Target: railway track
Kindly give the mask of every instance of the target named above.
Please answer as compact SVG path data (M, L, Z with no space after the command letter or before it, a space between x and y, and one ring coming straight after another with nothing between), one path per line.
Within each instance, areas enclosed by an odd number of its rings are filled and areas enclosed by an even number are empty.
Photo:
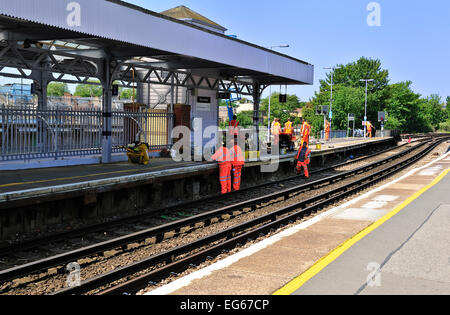
M158 257L154 257L135 265L117 272L128 275L127 270L134 273L157 261L165 260L169 263L163 267L126 282L102 291L100 295L113 295L134 293L169 276L183 271L191 266L194 266L220 254L241 246L247 242L276 230L314 213L338 201L368 188L417 162L439 145L443 141L437 141L428 146L418 154L385 169L375 172L364 179L360 179L341 187L332 190L299 203L282 208L275 212L207 237L198 241L162 254ZM190 251L218 241L223 239L223 242L178 260L170 262L174 257L186 251ZM55 294L70 294L76 292L81 295L83 289L74 288L60 291ZM102 276L85 283L85 290L94 288Z
M226 205L230 204L230 200L244 200L248 199L248 195L255 196L259 196L268 192L266 191L274 192L279 190L286 186L294 186L303 181L297 176L294 176L276 181L272 181L245 188L237 192L233 192L225 196L226 197L217 195L176 205L154 212L116 220L61 233L49 235L45 237L36 238L7 246L0 247L0 257L7 257L12 254L10 259L11 263L0 263L0 270L11 268L14 261L22 261L26 264L38 259L38 255L34 254L27 260L28 252L40 253L41 258L50 256L88 246L92 244L99 243L144 230L152 226L164 225L168 222L179 220L216 208L218 204ZM385 153L400 150L408 144L405 144L400 146L383 150L342 163L337 164L324 168L312 170L310 175L324 174L321 176L329 176L337 168L350 166L379 156ZM184 209L194 209L194 211L187 211Z
M404 165L405 161L415 161L430 151L429 142L423 142L417 146L377 162L349 171L312 182L305 185L301 185L233 205L225 207L196 216L126 236L78 250L0 272L0 280L7 281L34 272L70 262L87 256L101 254L106 250L125 246L131 243L140 242L152 237L156 238L156 242L163 240L166 233L180 234L183 229L193 230L198 222L203 222L203 226L210 226L216 218L234 213L245 208L256 210L260 205L280 198L286 200L301 192L312 190L352 177L358 174L362 174L409 154L425 146L425 150L395 165ZM175 258L212 243L222 241L222 244L229 244L229 240L233 240L237 234L247 235L241 231L250 229L255 226L278 220L279 217L300 208L308 208L312 204L322 205L336 201L334 195L342 196L342 186L325 194L320 194L301 203L297 203L274 212L193 242L159 254L142 261L83 282L80 286L59 291L54 294L82 294L117 280L161 263L166 264L163 268L154 271L149 275L141 276L139 281L130 283L105 291L105 293L114 294L135 292L136 287L142 289L144 282L156 281L164 275L179 271L184 262L191 264L200 261L200 253L179 260ZM208 256L214 257L216 247L220 249L222 245L219 244L207 249ZM236 237L242 241L241 236ZM380 174L383 170L374 174ZM359 186L361 180L357 180ZM351 186L345 185L345 189ZM437 146L436 142L432 147ZM372 180L374 175L370 175Z

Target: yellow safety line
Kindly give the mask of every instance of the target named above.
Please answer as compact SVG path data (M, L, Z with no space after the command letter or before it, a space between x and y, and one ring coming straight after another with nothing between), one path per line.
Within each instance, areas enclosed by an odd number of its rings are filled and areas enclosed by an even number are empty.
M437 184L449 173L450 169L447 169L428 185L408 198L400 205L382 218L354 236L350 239L346 241L327 255L322 258L314 265L304 273L273 294L274 295L290 295L302 287L307 282L340 256L359 241L382 225L396 215L411 203L431 188Z
M89 177L108 175L115 174L131 172L138 171L138 169L134 169L130 170L126 170L118 171L103 173L91 174L87 175L70 177L53 179L43 180L34 181L28 182L12 183L0 185L0 188L2 188L14 186L29 185L57 181L61 181L77 179ZM167 167L167 165L162 165L164 166L153 167L148 171L152 171L158 169ZM186 163L181 164L184 165L188 163ZM138 175L143 175L141 174L135 174Z

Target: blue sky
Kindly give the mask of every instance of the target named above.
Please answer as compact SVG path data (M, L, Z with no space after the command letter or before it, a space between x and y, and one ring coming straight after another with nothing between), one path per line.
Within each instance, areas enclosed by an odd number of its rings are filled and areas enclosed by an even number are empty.
M279 51L315 65L315 86L305 86L289 87L288 93L296 93L304 102L313 96L319 85L319 80L324 78L326 71L322 68L355 61L362 56L380 59L384 68L389 70L392 83L409 80L413 81L413 90L425 96L438 92L443 98L450 96L450 82L449 78L450 64L450 0L394 0L378 0L381 11L381 27L368 27L367 17L371 12L366 9L371 0L323 0L319 1L301 0L281 0L277 1L261 0L229 0L225 1L185 0L181 1L167 0L128 0L130 2L156 12L160 12L183 4L229 29L226 34L236 35L241 39L262 46L289 44L291 48L283 48Z
M323 0L319 1L301 0L281 0L277 1L261 0L229 0L225 1L185 0L126 0L132 3L156 12L160 12L179 5L185 5L229 29L227 35L236 35L241 39L262 46L289 44L289 48L278 49L283 53L308 62L315 66L315 81L313 86L293 86L288 89L288 94L297 94L302 101L308 101L319 87L319 80L324 78L326 72L323 68L355 61L362 56L380 59L384 68L389 70L391 83L412 80L414 92L427 96L433 93L438 93L444 98L450 95L450 83L448 79L450 67L450 1L446 0L377 0L381 10L381 27L368 27L367 17L371 12L366 9L371 0ZM279 86L272 89L277 92Z

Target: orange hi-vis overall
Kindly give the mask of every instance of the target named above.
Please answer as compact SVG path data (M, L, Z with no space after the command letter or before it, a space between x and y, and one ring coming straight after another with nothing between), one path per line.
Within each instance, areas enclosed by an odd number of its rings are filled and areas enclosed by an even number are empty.
M302 127L302 133L301 148L303 145L303 143L307 143L308 147L309 146L309 142L311 130L311 126L307 123L305 122L303 126Z
M297 166L297 173L300 174L301 172L302 166L304 169L304 173L307 178L309 178L309 174L307 166L310 162L310 158L311 152L309 149L309 148L302 147L299 151L297 155L296 160L298 161Z
M373 127L371 123L367 123L367 133L370 138L372 138L372 127Z
M245 163L244 155L241 149L238 145L235 145L231 150L231 159L233 175L233 189L236 191L240 190L242 169Z
M327 122L326 125L325 129L326 141L328 141L330 136L330 123Z
M239 122L236 120L232 120L229 125L229 131L230 135L234 136L238 136L239 134Z
M221 147L211 158L219 163L219 179L221 187L221 193L224 194L231 192L231 172L232 166L230 152L226 147Z

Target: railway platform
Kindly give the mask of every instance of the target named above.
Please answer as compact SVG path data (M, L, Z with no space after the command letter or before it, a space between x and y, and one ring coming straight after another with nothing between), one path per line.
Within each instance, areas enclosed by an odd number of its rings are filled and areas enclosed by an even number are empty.
M175 162L170 158L159 158L151 160L148 166L131 164L127 162L59 167L55 168L40 168L3 171L0 180L0 202L7 200L13 200L16 196L22 198L28 196L33 196L37 193L45 194L58 186L63 186L70 190L87 186L91 187L102 186L117 183L130 182L144 178L151 178L177 175L193 172L197 173L218 168L216 163L193 162ZM369 140L356 139L337 140L323 145L321 150L312 150L312 157L319 157L326 156L379 144L391 142L393 138L376 138ZM258 166L265 163L270 157L263 155L260 160L249 160L245 167ZM296 153L291 153L280 156L280 162L292 160Z
M448 193L450 185L450 151L424 166L412 170L398 178L299 224L289 227L283 231L213 264L147 293L149 295L308 295L397 294L450 294L450 255L448 227L450 223L450 197Z

